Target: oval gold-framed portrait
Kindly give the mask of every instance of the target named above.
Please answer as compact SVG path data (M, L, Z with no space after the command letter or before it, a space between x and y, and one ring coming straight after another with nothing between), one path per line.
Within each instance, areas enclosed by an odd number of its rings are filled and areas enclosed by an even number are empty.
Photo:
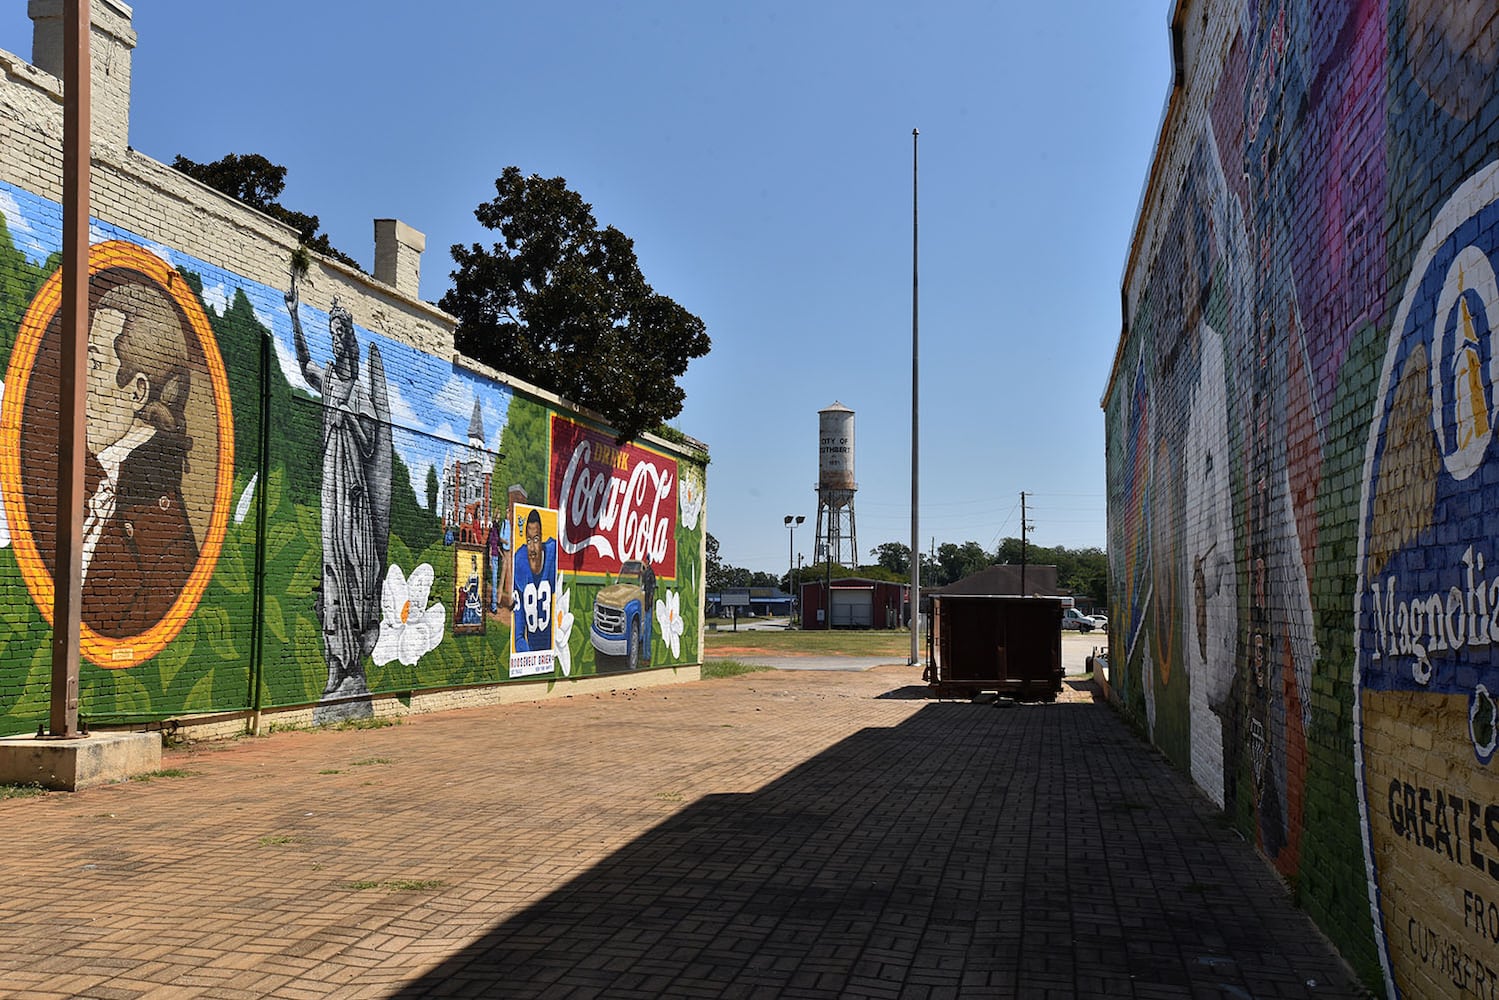
M102 668L125 668L150 660L176 637L199 603L216 566L227 530L233 482L233 422L227 373L207 316L195 292L176 269L151 251L125 241L107 241L90 247L86 415L87 440L82 540L83 588L80 654ZM18 565L31 597L50 624L53 610L59 420L62 280L58 270L41 286L22 319L8 366L0 416L0 484Z

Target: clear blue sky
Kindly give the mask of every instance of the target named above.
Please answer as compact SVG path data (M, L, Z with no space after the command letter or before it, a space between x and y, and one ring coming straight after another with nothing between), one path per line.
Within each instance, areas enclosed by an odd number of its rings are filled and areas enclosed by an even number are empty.
M491 242L471 214L504 166L565 179L594 206L596 218L632 236L647 281L704 319L715 346L684 377L688 405L674 424L710 445L708 525L728 563L781 573L787 565L786 513L807 515L795 545L811 560L817 465L817 410L837 400L856 410L857 533L862 561L877 543L910 540L911 128L920 128L921 543L974 540L987 548L1020 531L1018 495L1027 490L1036 544L1106 545L1102 397L1120 330L1119 278L1169 82L1168 0L1057 0L1051 3L945 2L603 3L404 2L208 4L198 0L136 0L131 145L161 161L257 151L290 168L283 205L319 215L334 244L371 267L373 217L397 217L427 234L421 296L434 301L447 289L451 243ZM0 10L0 48L30 58L32 27L21 2Z

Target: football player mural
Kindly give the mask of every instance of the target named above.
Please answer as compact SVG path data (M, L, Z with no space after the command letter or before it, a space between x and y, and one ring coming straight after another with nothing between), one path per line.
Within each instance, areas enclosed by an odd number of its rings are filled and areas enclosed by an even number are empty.
M509 674L514 677L551 673L555 664L554 635L556 620L556 602L559 592L557 533L557 511L515 503L510 526L513 538L518 540L512 558L512 589L507 601L513 616L510 645Z

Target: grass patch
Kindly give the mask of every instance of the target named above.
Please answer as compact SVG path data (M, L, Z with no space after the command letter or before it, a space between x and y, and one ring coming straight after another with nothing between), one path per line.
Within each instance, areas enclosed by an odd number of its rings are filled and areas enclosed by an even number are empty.
M381 889L392 892L401 891L417 891L435 889L443 887L446 883L437 879L418 880L410 879L387 879L385 880L357 880L346 883L345 887L352 890Z
M258 846L263 847L284 846L296 842L296 837L289 835L270 835L260 837L257 842Z
M701 678L706 679L724 678L749 673L769 670L774 668L761 665L744 663L736 660L710 660L703 664L701 670Z
M371 757L351 762L351 766L389 765L393 763L392 759L383 757Z
M45 794L46 790L42 786L35 784L0 784L0 800L36 797Z
M339 723L331 728L339 731L380 729L400 725L399 718L372 717L360 719L350 719Z
M131 781L146 782L159 778L168 779L197 776L200 772L179 768L167 768L132 776Z
M343 772L339 769L325 769L316 772L321 775L336 775Z
M721 629L704 633L705 653L711 655L717 650L732 651L750 650L770 654L790 655L799 654L871 656L889 656L902 662L909 653L910 635L909 630L826 630L726 631Z

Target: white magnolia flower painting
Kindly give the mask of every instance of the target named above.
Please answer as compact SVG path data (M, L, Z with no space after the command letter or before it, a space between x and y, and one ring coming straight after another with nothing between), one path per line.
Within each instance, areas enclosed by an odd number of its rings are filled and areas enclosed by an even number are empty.
M680 594L672 590L665 590L663 599L655 603L655 615L660 628L661 637L668 647L674 660L680 657L681 637L684 631L684 624L680 609Z
M559 570L557 576L558 595L555 601L555 634L556 660L563 676L570 676L571 663L570 638L575 618L570 608L571 594L564 582L564 574Z
M704 485L701 474L684 469L678 481L679 510L682 528L689 531L696 530L704 499Z
M408 579L399 565L390 566L382 588L382 618L379 635L371 655L375 665L383 665L397 659L404 665L413 666L442 641L445 632L446 609L440 601L427 606L435 573L430 564L424 563L417 566Z

